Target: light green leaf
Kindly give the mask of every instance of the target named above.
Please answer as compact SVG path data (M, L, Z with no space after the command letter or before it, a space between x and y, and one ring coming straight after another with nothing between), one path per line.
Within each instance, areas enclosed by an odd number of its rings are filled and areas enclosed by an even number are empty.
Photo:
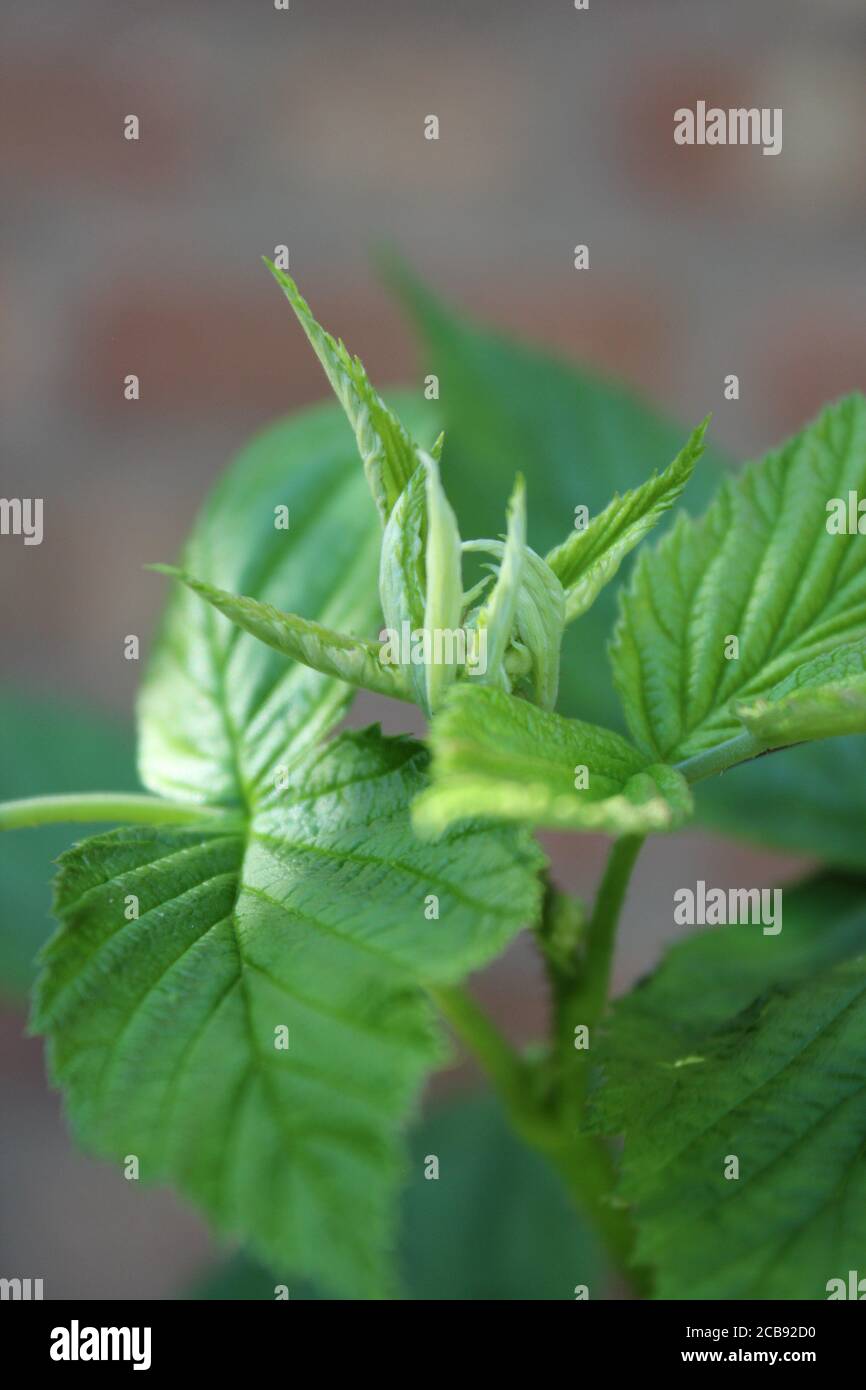
M655 474L638 487L614 498L601 513L593 517L586 529L576 531L546 556L547 562L559 578L565 592L566 622L572 622L590 608L600 592L616 575L624 558L646 535L680 496L703 450L703 441L709 417L694 432L672 463L660 474Z
M458 684L431 727L430 741L433 753L433 782L414 804L413 818L419 830L434 833L468 816L482 816L557 829L589 830L619 835L668 830L682 823L691 811L691 797L685 781L671 767L646 766L646 759L617 734L590 724L567 720L493 688Z
M506 659L506 670L511 678L511 688L520 690L545 709L553 709L557 698L560 664L560 651L565 621L565 599L559 580L544 560L527 546L523 551L520 582L516 598L516 636ZM488 552L496 557L501 571L506 561L506 543L494 540L480 540L463 543L465 552ZM525 691L520 688L520 678L525 679Z
M456 677L458 666L457 658L437 660L436 638L444 639L445 633L456 634L461 625L463 604L463 591L460 536L455 515L446 498L439 476L438 464L431 456L421 453L425 474L426 512L426 549L425 554L426 584L424 608L424 626L432 644L431 657L425 665L426 709L432 713L440 703L444 692Z
M860 885L824 878L784 897L784 932L764 937L760 925L711 928L676 946L657 972L617 1005L599 1054L604 1079L596 1098L596 1128L626 1137L620 1195L634 1204L639 1236L635 1258L656 1268L659 1298L825 1299L827 1282L857 1268L866 1235L866 951L866 900ZM724 1177L730 1155L739 1158L739 1178Z
M371 729L309 752L295 762L289 787L266 795L253 811L245 834L209 823L187 829L127 828L86 841L63 856L55 897L62 928L46 950L36 1009L36 1027L49 1033L52 1077L65 1088L71 1120L83 1145L119 1163L136 1153L143 1182L172 1181L201 1204L222 1231L243 1234L279 1274L306 1274L353 1298L391 1293L387 1255L392 1243L391 1213L402 1168L400 1132L418 1083L439 1055L420 983L451 981L496 954L536 909L538 853L528 840L470 826L443 846L420 845L409 827L408 804L424 784L426 755L408 739L385 739ZM438 921L424 914L429 893L438 897ZM126 920L131 896L137 900L138 918Z
M654 469L665 469L683 444L684 429L639 399L635 393L581 363L572 363L479 325L454 311L403 267L390 262L388 273L420 332L427 357L425 368L437 374L448 446L443 462L443 481L465 536L498 536L501 526L499 499L506 495L517 472L525 474L529 499L529 545L541 556L558 544L572 524L576 505L586 505L593 516L603 512L615 492L624 493L643 484ZM604 653L615 615L615 585L609 585L582 619L579 627L566 630L560 681L561 711L617 728L621 717ZM689 511L707 505L725 471L717 451L709 447L682 500Z
M412 660L408 671L401 675L418 705L429 714L458 670L458 653L453 636L460 627L464 600L461 567L461 546L456 520L442 489L437 464L431 456L419 451L419 466L391 513L382 539L379 586L382 609L388 638L382 650L382 661L389 661L392 640L402 652L404 636L425 645L419 649L424 659Z
M517 631L531 658L529 681L533 699L545 709L552 710L556 704L559 682L561 644L565 621L564 595L558 579L544 561L527 547L525 551L521 585L517 597Z
M801 741L866 732L866 641L861 640L817 657L798 668L767 695L735 706L736 714L749 730L770 749Z
M272 605L229 593L199 580L172 566L154 565L152 569L175 577L242 629L282 654L323 674L393 698L411 700L412 694L400 668L382 663L379 658L380 643L351 638L293 614L283 613Z
M483 1093L436 1104L409 1135L411 1156L408 1181L403 1192L402 1263L406 1271L406 1297L416 1301L572 1300L576 1281L585 1284L600 1297L605 1297L614 1277L605 1266L603 1253L575 1210L556 1174L540 1155L517 1138L493 1096ZM215 1269L180 1296L191 1300L274 1300L274 1275L241 1253ZM425 1162L430 1154L445 1156L437 1183L424 1179ZM316 1300L324 1295L309 1286L293 1284L290 1289L291 1301Z
M376 635L380 620L376 578L381 532L369 505L352 438L336 405L307 410L262 432L244 450L210 496L183 551L182 568L202 582L231 593L244 593L284 611L295 611L331 630L367 639ZM351 687L295 664L244 632L186 588L174 587L139 698L139 772L146 787L176 799L231 804L248 801L273 777L274 767L317 741L340 719L353 695ZM275 528L275 507L289 507L289 530ZM413 407L407 399L400 408L411 420Z
M474 616L473 624L479 635L479 641L486 641L486 669L478 672L476 677L481 684L494 684L510 688L504 665L505 654L515 625L526 550L526 509L525 486L522 478L519 474L508 507L507 534L497 575L493 588Z
M866 494L866 401L856 394L824 411L817 421L782 447L725 484L707 514L697 522L682 518L654 551L643 551L623 602L613 652L614 672L633 737L649 756L675 762L717 746L743 731L733 705L765 695L807 661L866 636L866 548L858 535L830 535L826 528L828 500L854 489Z
M399 640L398 656L402 652L403 634L410 636L423 630L426 599L426 522L427 496L424 470L419 467L395 505L387 522L382 540L379 569L379 594L387 637L383 658L389 655L389 645L392 639ZM422 709L426 707L426 680L423 665L411 662L407 674L416 702Z
M384 524L418 465L418 457L413 441L398 417L385 403L372 386L359 359L351 356L341 341L335 339L318 324L292 278L265 258L266 263L283 290L325 371L327 377L353 429L370 488Z

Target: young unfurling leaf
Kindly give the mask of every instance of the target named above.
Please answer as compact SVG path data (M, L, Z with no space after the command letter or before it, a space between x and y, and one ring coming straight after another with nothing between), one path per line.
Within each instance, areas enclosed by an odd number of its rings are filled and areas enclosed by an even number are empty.
M526 512L525 489L522 477L518 477L509 505L506 541L493 588L474 616L474 626L479 635L484 634L487 646L485 672L478 674L479 683L510 686L505 667L505 656L515 625L525 561L526 539Z
M505 656L506 679L503 683L507 689L518 689L534 702L548 709L554 708L558 687L561 643L564 624L564 596L558 579L546 563L529 546L524 546L514 607L515 616L512 643ZM514 573L513 542L510 535L508 542L489 539L465 542L464 551L489 553L498 560L501 574L507 562Z
M654 475L640 486L614 498L604 510L593 518L584 530L576 531L546 556L547 562L560 580L565 592L566 622L571 623L591 606L601 589L615 577L625 556L636 546L680 496L703 450L708 418L693 433L673 462L660 475Z
M265 258L266 263L283 290L325 371L327 377L352 426L370 488L384 524L419 463L415 446L406 429L373 388L359 359L351 356L342 341L336 340L318 324L292 277Z
M405 629L413 642L420 642L423 660L411 662L407 676L402 677L414 692L414 699L428 714L438 703L442 692L455 677L459 666L454 638L461 623L464 598L461 571L461 546L456 520L443 492L436 460L419 450L419 466L392 511L383 535L380 564L380 596L388 640L382 650L383 660L387 658L392 644L398 648Z
M426 580L424 612L424 627L432 643L432 654L425 667L427 710L432 713L440 704L443 693L456 677L459 663L445 651L437 661L436 638L456 633L462 621L463 595L460 536L455 515L447 500L440 480L438 464L432 457L421 452L420 456L424 470L427 523L425 558Z
M165 565L152 565L152 569L176 578L244 630L284 655L324 675L334 677L351 685L402 700L412 700L412 692L402 668L396 665L383 664L380 659L381 644L341 634L293 614L283 613L272 605L247 597L234 595L202 581L178 568Z

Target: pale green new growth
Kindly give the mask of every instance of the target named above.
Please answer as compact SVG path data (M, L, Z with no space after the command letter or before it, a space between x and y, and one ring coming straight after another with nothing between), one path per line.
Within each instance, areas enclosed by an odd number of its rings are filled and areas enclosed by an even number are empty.
M704 449L704 438L709 420L708 416L695 430L673 462L659 475L654 475L639 487L614 498L603 512L593 518L584 530L576 531L546 556L547 562L559 578L565 592L566 622L572 622L590 607L603 587L615 577L625 557L657 523L679 497Z
M430 456L421 452L420 456L425 475L426 522L424 627L432 642L437 634L456 634L462 620L463 594L461 555L461 540L455 515L446 498L439 476L438 463ZM431 714L439 706L444 692L456 677L459 667L456 656L452 661L428 660L425 666L425 708Z
M528 546L524 546L521 568L521 578L515 605L515 625L511 647L505 657L506 677L503 683L507 689L516 689L522 678L524 687L520 692L545 708L552 709L555 704L558 689L561 641L565 622L562 586L550 567ZM501 569L505 563L507 543L490 539L465 542L462 548L468 552L491 553L498 561Z
M461 569L461 546L456 520L442 489L435 458L419 450L419 466L391 512L382 540L379 585L384 624L398 645L404 629L427 639L431 656L437 635L455 634L460 625L464 600ZM402 679L414 700L429 714L459 669L455 648L451 648L449 661L412 662ZM390 656L387 644L382 651L383 660Z
M266 263L283 290L310 342L353 429L370 488L384 524L418 464L417 451L407 431L373 388L359 359L350 355L342 341L336 340L317 322L292 277L264 257ZM434 447L441 449L441 438Z
M574 829L628 835L670 830L682 823L691 811L691 796L685 781L671 767L647 766L646 759L620 736L602 728L558 716L498 690L461 684L454 689L429 732L433 755L432 786L419 797L413 808L414 823L423 831L436 832L469 816L481 816L557 829Z
M176 578L251 635L284 655L324 675L401 700L412 700L412 692L401 667L380 662L380 643L348 637L293 614L283 613L272 605L246 597L234 595L202 581L178 568L166 565L154 565L149 568Z
M517 617L517 608L524 567L526 540L526 498L523 478L518 476L508 507L507 522L507 535L494 585L487 598L474 615L474 625L479 634L487 633L487 670L476 677L481 684L500 684L511 689L504 663L507 649Z

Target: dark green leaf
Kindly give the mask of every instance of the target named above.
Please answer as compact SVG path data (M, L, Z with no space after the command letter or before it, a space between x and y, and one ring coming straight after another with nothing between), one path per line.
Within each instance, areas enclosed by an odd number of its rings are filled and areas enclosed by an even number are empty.
M403 1262L407 1298L426 1301L543 1300L573 1300L575 1284L587 1284L591 1297L603 1297L609 1286L602 1255L578 1218L548 1166L514 1137L492 1097L480 1097L436 1107L410 1135L409 1173L403 1199ZM240 1254L190 1290L189 1298L274 1300L275 1274ZM309 1285L290 1285L291 1300L315 1299L321 1295ZM440 1177L436 1181L424 1179L424 1166L429 1154L440 1158Z
M597 1125L607 1133L625 1133L621 1194L635 1205L639 1231L637 1258L658 1270L658 1295L666 1298L825 1299L827 1281L857 1267L866 1234L866 951L866 896L861 885L826 878L784 896L784 931L766 936L759 925L711 928L676 946L656 973L616 1005L600 1055L604 1081L597 1095ZM731 1155L739 1160L739 1178L724 1176Z

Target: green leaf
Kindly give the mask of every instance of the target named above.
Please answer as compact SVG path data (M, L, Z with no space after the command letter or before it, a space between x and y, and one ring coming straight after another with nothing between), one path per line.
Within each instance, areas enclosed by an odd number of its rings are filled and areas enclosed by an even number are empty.
M123 790L134 777L134 753L131 732L113 718L62 700L8 691L0 695L0 800L86 789ZM0 996L22 997L33 981L35 956L52 929L47 867L68 843L68 833L63 826L45 826L26 834L0 835L0 882L2 889L0 920Z
M351 356L341 341L335 339L318 324L292 278L265 258L266 263L283 290L324 369L327 377L353 429L370 488L384 524L418 465L418 456L411 438L399 419L373 388L359 359Z
M430 740L433 753L433 783L416 801L412 814L417 827L434 833L472 814L556 829L592 830L618 835L668 830L682 823L690 813L691 799L688 787L678 773L668 767L646 765L646 759L617 734L593 725L567 720L493 688L457 685L431 728Z
M802 741L866 732L866 641L861 640L815 658L799 667L766 696L736 704L736 714L745 726L770 749Z
M614 498L602 512L593 518L584 530L575 531L545 557L565 589L566 622L572 622L590 608L600 592L616 575L625 556L634 549L680 496L703 450L703 441L709 417L694 432L672 463L660 474L655 474L639 487Z
M171 1180L203 1206L220 1230L242 1233L276 1271L306 1274L351 1297L383 1295L390 1291L387 1254L392 1242L391 1211L403 1167L400 1131L420 1080L439 1055L420 983L451 981L495 955L536 909L539 854L527 839L468 826L442 847L418 844L411 833L407 808L425 781L426 754L408 739L385 739L373 729L307 752L295 762L289 787L261 797L244 835L208 824L182 829L125 828L87 841L63 856L55 897L62 928L46 950L36 1004L35 1026L49 1033L52 1076L65 1088L71 1121L82 1144L118 1163L135 1153L144 1182ZM428 920L424 910L431 893L438 898L438 920ZM288 1029L288 1048L276 1046L280 1028ZM135 899L139 916L126 919Z
M523 551L519 584L515 601L516 627L511 649L506 655L506 671L512 688L527 696L547 710L556 704L560 666L560 651L565 621L565 599L559 580L544 560L526 545ZM507 563L508 543L492 540L464 542L464 551L490 553L496 557L501 573Z
M388 274L421 334L430 369L440 377L440 402L449 444L443 460L443 480L465 536L496 536L500 529L500 505L518 471L525 475L529 500L529 545L541 555L557 545L572 524L576 505L586 505L593 517L605 510L614 492L624 493L645 483L654 469L665 469L681 448L684 432L621 385L604 379L584 365L571 364L460 317L403 267L390 262ZM615 586L607 587L576 629L565 632L559 698L562 710L602 724L619 726L621 716L604 653L615 615ZM708 449L683 499L689 509L706 506L725 471L717 452Z
M442 474L465 535L496 535L499 503L517 469L526 472L530 497L530 541L541 554L557 544L572 521L575 504L584 503L593 516L605 509L612 494L639 487L653 468L663 469L681 446L683 431L618 384L469 322L448 307L404 269L390 272L424 339L431 369L438 373L449 444ZM848 865L866 865L866 838L861 834L866 810L866 743L850 739L843 744L831 742L743 765L734 777L714 778L695 787L698 818L726 833ZM603 654L614 619L617 584L608 585L577 626L566 629L562 650L559 709L611 727L621 728L622 715ZM701 509L710 499L727 471L718 452L709 445L681 500L687 510Z
M283 613L270 604L231 594L199 580L172 566L152 565L152 569L177 578L242 629L282 654L323 674L393 698L411 700L411 692L399 668L380 662L380 643L351 638L293 614Z
M423 630L426 598L426 483L423 469L419 467L395 505L387 522L382 540L379 569L379 593L385 628L391 634L413 633ZM426 701L426 683L423 667L412 663L407 674L417 704L424 709Z
M515 624L525 560L526 516L525 484L519 474L509 504L507 518L507 535L494 585L487 598L474 615L472 622L479 635L479 642L486 642L485 670L479 669L476 676L480 683L510 687L503 663Z
M420 331L432 371L438 373L449 443L442 476L465 535L497 535L501 499L518 469L527 475L530 500L530 543L542 554L557 544L572 523L575 505L586 504L592 516L604 511L613 492L639 488L653 468L663 469L679 449L684 432L620 385L606 381L583 366L570 364L462 319L404 269L391 268L391 276ZM695 787L698 819L728 834L852 866L866 867L866 740L851 738L821 743L743 765L734 777L716 777ZM611 727L622 728L622 716L604 653L615 615L617 583L609 585L577 625L566 629L562 650L559 710ZM724 461L710 444L680 501L690 512L706 506L726 472Z
M707 514L696 523L683 517L653 552L643 551L623 602L613 653L615 676L634 740L651 756L674 762L716 747L743 730L733 706L768 693L804 663L866 635L866 551L859 536L827 533L827 499L855 490L866 493L866 400L855 395L824 411L817 421L782 447L725 484ZM739 656L732 660L726 650L730 637L738 638Z
M596 1097L596 1128L626 1136L620 1195L634 1204L639 1234L636 1259L656 1267L661 1298L826 1298L826 1282L856 1268L866 1235L866 1062L866 901L862 886L826 877L784 896L784 929L779 936L764 936L759 926L713 927L675 946L657 972L617 1004L599 1055L604 1081ZM724 1178L729 1155L739 1158L739 1178Z
M382 609L389 640L382 649L382 661L386 660L392 633L394 642L400 644L405 631L412 639L416 633L426 641L426 660L412 663L404 678L421 708L430 713L457 671L456 649L452 647L449 661L442 640L446 632L453 634L460 627L463 604L460 539L455 518L442 489L437 464L431 456L420 453L420 465L394 507L387 524L382 542L379 586Z
M402 1168L401 1130L421 1078L439 1054L423 989L458 978L490 958L536 912L542 856L525 834L467 826L441 846L422 845L412 834L408 807L426 781L426 755L409 740L385 740L375 730L321 744L352 694L343 682L294 664L178 585L154 651L141 705L141 769L153 789L208 806L208 820L185 829L126 828L86 842L64 856L57 894L61 930L47 949L38 995L36 1025L49 1033L53 1074L66 1090L70 1116L83 1144L117 1162L135 1153L145 1181L171 1181L199 1202L220 1228L240 1234L279 1270L295 1271L356 1298L389 1291L390 1214ZM306 614L311 625L361 635L375 625L377 528L341 415L330 407L277 426L252 443L214 493L189 539L185 565L205 585ZM275 529L275 511L289 507L290 530ZM275 1028L288 1027L289 1050L275 1048Z
M436 661L435 656L435 639L437 634L454 633L460 628L462 618L463 594L460 535L454 513L448 502L440 481L438 465L430 455L421 454L425 471L426 527L424 628L433 642L433 656L425 663L426 709L432 713L439 706L444 692L456 677L458 666L456 660Z
M406 1296L415 1301L571 1300L576 1282L588 1285L591 1297L604 1297L609 1278L602 1254L579 1219L550 1166L515 1137L493 1097L481 1095L438 1104L410 1134L409 1179L404 1190L401 1250L406 1276ZM194 1299L274 1300L274 1274L241 1254L215 1270L183 1296ZM292 1302L319 1298L317 1289L292 1284L290 1294ZM440 1158L439 1181L428 1181L423 1173L430 1153Z
M306 619L330 630L369 639L380 624L376 576L381 535L358 470L354 443L337 406L310 409L259 434L242 452L208 499L185 548L181 567L204 583L233 594L243 593L284 611L301 611ZM298 665L242 631L188 589L174 587L139 698L139 770L144 785L161 794L180 799L239 805L253 798L272 777L274 767L315 743L340 719L353 695L350 687ZM289 507L289 530L275 528L275 507ZM411 402L405 402L404 414L411 419Z

